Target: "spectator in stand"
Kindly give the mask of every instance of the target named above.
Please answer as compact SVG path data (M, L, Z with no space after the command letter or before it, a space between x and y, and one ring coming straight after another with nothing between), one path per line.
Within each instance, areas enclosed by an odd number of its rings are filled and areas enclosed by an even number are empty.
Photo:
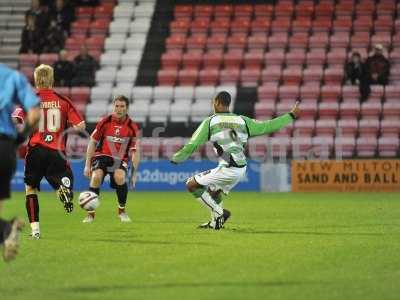
M74 9L72 5L67 1L61 0L56 0L54 6L50 11L51 19L56 21L57 24L65 33L67 36L70 32L70 26L73 21L74 21L75 17Z
M353 52L351 56L350 61L346 64L345 68L346 80L347 83L351 83L353 85L359 85L362 79L362 76L364 76L364 71L365 67L360 54L357 52Z
M360 85L361 101L367 100L370 93L370 84L387 85L388 81L390 72L390 64L388 59L383 55L384 49L381 44L376 44L373 51L367 59L365 63L365 75L363 80Z
M98 67L98 63L93 57L89 55L87 50L86 45L82 45L80 49L80 54L74 59L75 67L75 75L72 81L72 86L93 86L95 81L95 72Z
M45 32L49 25L49 17L47 11L47 7L41 7L40 5L40 1L38 0L32 0L30 9L26 11L25 16L26 19L29 15L31 15L35 17L36 24L36 28L40 31Z
M99 5L99 0L76 0L77 5L84 6L95 6Z
M50 27L47 29L44 37L43 52L46 53L57 53L62 49L64 48L65 38L64 32L57 24L55 20L50 21Z
M37 54L41 52L42 46L42 36L41 32L37 29L36 24L35 17L32 15L28 15L26 18L26 24L23 29L21 37L21 42L20 53L35 53Z
M59 53L59 59L53 64L55 81L56 86L67 86L67 87L71 86L71 82L74 74L74 64L67 59L67 51L62 49Z

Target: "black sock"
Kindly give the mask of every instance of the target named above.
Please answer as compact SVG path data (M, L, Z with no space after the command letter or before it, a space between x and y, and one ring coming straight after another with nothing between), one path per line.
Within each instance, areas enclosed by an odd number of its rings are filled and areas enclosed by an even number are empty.
M121 207L125 207L127 199L128 188L126 183L122 184L124 185L116 185L116 191L118 199L119 206Z
M100 193L100 188L89 187L89 190L97 194L98 196Z
M35 194L31 194L26 196L26 208L29 220L30 223L37 222L39 222L39 209L38 196Z
M7 236L9 234L10 226L10 222L9 222L5 220L0 218L0 245L3 244L5 236Z

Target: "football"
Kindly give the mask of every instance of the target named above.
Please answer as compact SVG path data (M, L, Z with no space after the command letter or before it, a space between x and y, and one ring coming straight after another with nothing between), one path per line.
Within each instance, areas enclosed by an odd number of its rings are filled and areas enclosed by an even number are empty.
M87 211L91 211L96 209L100 204L100 202L97 194L93 192L89 191L85 191L79 194L79 206Z

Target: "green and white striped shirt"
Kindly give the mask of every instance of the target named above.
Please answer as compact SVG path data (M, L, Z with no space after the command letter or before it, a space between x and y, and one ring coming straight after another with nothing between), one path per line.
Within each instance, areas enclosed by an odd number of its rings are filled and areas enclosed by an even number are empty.
M245 147L249 138L252 137L272 133L278 131L285 126L291 123L293 120L292 116L288 113L268 121L259 121L246 117L227 112L228 113L217 113L205 119L199 126L187 144L172 157L172 162L179 163L188 159L197 148L208 141L212 142L216 152L219 157L219 165L226 166L242 167L246 165Z

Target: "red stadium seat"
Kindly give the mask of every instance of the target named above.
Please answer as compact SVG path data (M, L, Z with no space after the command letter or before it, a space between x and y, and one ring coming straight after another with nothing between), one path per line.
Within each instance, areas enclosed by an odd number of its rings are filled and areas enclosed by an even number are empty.
M346 60L347 56L347 54L346 49L342 48L332 48L330 52L328 52L327 57L327 61L329 65L338 65L343 66Z
M227 45L228 49L243 49L246 47L247 41L247 37L242 35L233 35L227 38Z
M259 34L257 33L264 34L268 34L269 31L271 26L271 22L269 19L261 18L257 18L253 20L250 27L252 34Z
M368 34L373 27L373 19L369 16L365 17L360 17L354 20L353 23L353 28L355 32L368 32Z
M253 12L253 5L235 5L234 8L234 16L237 17L248 17L252 16Z
M281 85L279 88L279 97L281 101L285 101L286 100L294 102L296 100L300 93L300 90L298 86L292 85Z
M39 58L37 54L20 54L19 59L19 66L22 67L35 67L37 64L39 60Z
M239 68L235 68L229 67L231 68L226 68L220 71L220 84L222 85L235 84L238 82L240 74L240 70Z
M309 99L317 101L319 99L320 95L320 87L319 83L315 84L306 84L300 87L300 97L304 102L304 99Z
M182 63L184 68L194 68L198 69L200 66L202 62L202 54L200 54L196 52L186 52L188 53L184 53L182 57Z
M322 87L321 92L321 98L323 102L337 102L341 93L341 86L339 85L326 85Z
M190 25L190 30L192 34L207 34L209 27L209 22L203 19L194 19Z
M219 69L215 67L210 66L206 68L201 70L199 73L199 79L200 85L216 85L218 84L219 74Z
M272 4L257 4L255 5L254 6L254 13L256 17L263 17L263 18L267 17L271 17L273 15L274 7Z
M260 102L271 102L275 103L276 99L278 95L278 84L276 83L267 83L260 86L258 88L258 98Z
M382 106L380 102L372 101L368 101L361 104L361 114L363 118L374 117L380 117L381 112L382 110Z
M238 49L234 49L236 50L231 50L225 53L223 57L224 64L225 68L234 67L238 67L241 65L243 58L243 51Z
M241 70L240 78L242 86L258 86L258 83L260 79L261 73L261 72L260 68L257 68L253 66L249 68L245 68Z
M347 32L350 30L348 29L352 27L352 21L351 19L339 18L333 22L333 31L334 33L341 32Z
M103 4L94 8L94 13L93 15L95 19L99 19L103 18L110 19L112 18L114 8L114 4L110 3L106 4Z
M87 37L85 36L75 36L67 39L65 45L65 49L69 50L70 51L78 50L81 48L82 44L85 44L86 42Z
M271 49L279 49L279 51L283 52L282 49L285 49L288 43L288 36L286 32L281 32L283 33L275 33L269 37L268 42L268 47Z
M207 67L207 66L219 68L222 64L223 60L223 56L222 51L212 50L210 50L204 54L203 57L203 65Z
M339 104L335 102L323 102L319 104L319 113L320 117L327 117L336 118L339 111Z
M318 107L317 100L306 99L308 100L306 101L302 101L300 105L301 112L302 114L302 118L307 119L315 119L316 114L317 116Z
M166 48L167 50L172 49L183 49L186 43L186 38L180 35L172 35L166 39Z
M278 83L280 80L282 75L282 71L281 66L280 66L270 65L272 66L267 66L263 71L262 69L261 79L263 83Z
M215 34L207 38L207 42L206 43L207 49L219 49L223 51L224 48L226 43L226 36L224 35L219 34Z
M268 66L282 65L284 61L285 57L285 55L283 51L276 49L271 50L273 51L267 52L265 54L265 64Z
M324 16L329 17L333 15L334 11L334 4L331 2L324 2L326 3L321 3L315 6L315 15L318 16Z
M91 36L91 37L86 39L86 45L90 52L92 50L100 51L103 49L104 41L105 41L105 37L100 35L94 35L96 36Z
M400 105L399 100L398 98L391 101L386 101L383 106L383 115L385 119L388 118L394 118L399 119L400 113Z
M257 102L255 105L255 112L256 118L264 119L268 119L272 117L275 113L275 102L269 101L270 102L264 101L262 102Z
M308 68L304 69L303 74L303 82L306 83L318 83L318 86L323 76L323 70L322 65L310 65Z
M400 119L382 119L381 122L380 127L381 125L381 131L382 135L397 135L397 137L400 133Z
M349 32L338 32L336 33L330 37L330 46L333 48L339 48L344 47L342 48L347 48L350 42L350 39Z
M179 84L182 85L195 85L198 77L198 70L194 69L181 69L178 73Z
M255 35L251 35L247 40L247 46L249 50L249 51L253 49L259 49L263 50L266 48L267 44L267 36L263 34L257 34Z
M93 7L85 6L80 6L75 9L75 15L78 20L89 19L91 19L94 11Z
M177 70L175 69L162 69L157 72L158 83L160 85L164 85L173 86L177 82L178 74Z
M311 51L315 49L324 49L324 50L328 47L329 43L329 38L328 33L322 32L317 32L315 33L309 37L309 47Z
M352 157L354 154L356 147L356 141L354 137L355 136L348 136L344 137L336 137L335 142L335 156L336 158L345 157Z
M379 156L382 157L390 157L397 158L398 156L400 142L399 141L399 137L395 135L396 136L384 137L379 138L378 142L378 146Z
M212 5L195 5L194 8L194 15L195 17L202 16L211 17L214 13L214 6Z
M324 80L325 84L341 84L343 80L344 76L344 72L343 67L331 67L324 70Z
M340 114L341 118L346 119L356 119L358 116L360 112L360 104L357 98L357 101L347 102L342 102L340 105Z
M332 20L327 18L320 18L314 20L312 26L312 30L314 34L322 32L327 33L330 31L333 25Z
M291 25L293 34L294 33L300 32L303 33L307 33L311 30L312 24L312 23L311 19L307 18L303 18L299 19L298 18L294 20Z
M161 62L162 68L166 69L167 68L174 68L179 67L182 60L182 52L180 51L170 51L163 53L161 57Z
M294 4L291 2L278 2L277 6L276 4L275 7L275 15L278 17L292 17L292 16L294 12Z
M233 6L231 5L216 5L215 8L215 16L218 17L231 17L231 16L233 13Z
M110 22L110 20L106 19L97 19L91 23L90 26L90 31L91 35L100 35L104 37L107 34Z
M249 20L241 19L236 19L231 22L231 32L234 33L245 33L247 34L250 28L250 22Z
M193 10L193 6L191 5L176 5L174 9L174 16L175 18L182 17L192 17Z
M285 60L287 65L290 66L302 66L305 62L306 57L305 50L303 49L294 49L286 53L286 57Z
M306 17L311 18L314 12L314 7L313 3L309 2L304 2L306 3L298 3L295 8L296 17Z
M306 54L306 63L308 67L313 66L321 66L325 64L326 58L326 53L324 49L314 49L312 50Z
M389 85L385 86L385 96L387 99L396 98L400 99L400 86L396 85Z
M205 36L201 35L193 35L186 39L186 45L187 49L204 49L206 45L207 38Z
M354 118L350 119L340 119L337 124L337 136L355 136L356 132L357 134L358 127L358 123L357 119L352 119Z
M89 101L90 95L90 88L88 87L72 87L70 91L70 96L73 102L82 103L86 103Z
M376 137L370 136L364 136L357 138L357 155L361 157L371 157L375 156L377 145L377 141Z
M354 9L355 5L354 5L353 1L346 2L338 3L335 8L335 13L337 17L339 17L338 19L340 19L340 17L346 16L352 16Z
M54 62L58 60L58 54L52 53L44 53L39 55L39 63L41 64L45 64L50 65L50 66L54 64Z
M391 45L391 33L389 32L379 32L374 35L372 35L371 39L371 43L375 45L376 44L381 44L386 48L390 47Z
M262 66L264 58L264 52L261 50L253 50L246 53L245 52L244 59L244 64L246 68L256 67L259 68Z
M289 32L289 31L291 27L291 19L289 18L278 18L271 22L271 29L273 33L283 32L285 33Z
M230 25L230 21L227 19L217 19L210 23L210 29L213 34L218 33L228 33L229 31Z
M308 38L308 33L304 32L296 32L298 33L294 33L289 39L289 48L293 49L294 48L299 48L304 50L307 48L308 44L309 36Z
M342 93L343 101L359 101L360 94L359 91L359 87L355 85L344 85L342 89Z
M380 123L378 118L367 118L365 119L361 119L359 122L359 131L360 135L363 135L376 136L379 131L380 127Z
M72 23L71 26L71 34L72 36L79 35L86 35L89 29L90 25L90 19L79 19L79 20Z
M287 85L294 85L298 86L301 83L302 79L302 67L300 66L289 66L289 67L283 70L282 77L283 83Z
M177 34L178 33L185 34L189 31L190 25L190 21L186 20L175 20L170 23L170 31L171 35Z
M374 24L374 28L375 32L391 32L393 25L394 25L392 17L390 16L386 17L385 15L385 17L381 17L375 20Z

